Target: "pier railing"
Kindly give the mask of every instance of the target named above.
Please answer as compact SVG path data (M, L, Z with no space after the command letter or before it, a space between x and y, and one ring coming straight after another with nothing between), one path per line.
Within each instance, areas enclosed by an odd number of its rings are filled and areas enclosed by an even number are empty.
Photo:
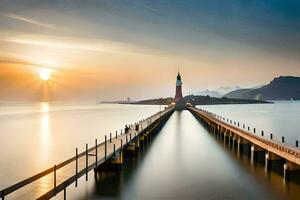
M85 151L76 156L75 156L59 164L41 172L35 175L17 183L1 191L0 190L1 198L29 184L45 176L50 174L59 169L65 166L79 158L80 158L86 155L86 153ZM93 147L87 150L90 152L97 148L96 146ZM100 146L104 144L106 142L101 142L103 143L98 144L97 147L98 148Z
M70 185L75 182L75 186L77 187L77 180L84 175L86 175L86 180L88 180L88 172L94 169L98 166L102 164L113 155L129 143L137 136L145 130L155 122L169 113L173 111L174 107L167 107L165 110L158 112L150 117L139 121L131 125L128 133L122 132L121 130L120 134L116 133L114 138L110 132L109 138L105 135L104 141L98 144L96 138L95 142L95 146L88 148L88 145L86 143L86 150L78 154L78 150L76 147L76 155L68 159L63 162L58 164L22 181L21 181L2 190L0 190L0 197L3 200L10 195L14 195L17 191L35 183L40 180L46 177L51 176L53 181L49 182L47 186L48 190L46 193L42 193L35 198L40 199L49 199L57 194L62 191L64 191L64 197L66 197L66 188ZM67 178L59 182L57 176L60 171L67 174ZM31 192L36 193L29 190L25 193L30 197L27 199L34 199L35 197L30 198ZM139 130L135 130L134 125L138 125Z
M271 139L267 139L251 133L249 128L248 127L248 131L242 129L236 126L232 125L232 120L226 120L230 123L226 123L225 121L222 121L226 118L217 115L208 111L196 108L188 108L192 111L201 115L201 117L206 119L218 125L227 129L249 141L259 146L284 158L299 165L300 165L300 149L296 147L293 147L284 143L282 143L275 141Z

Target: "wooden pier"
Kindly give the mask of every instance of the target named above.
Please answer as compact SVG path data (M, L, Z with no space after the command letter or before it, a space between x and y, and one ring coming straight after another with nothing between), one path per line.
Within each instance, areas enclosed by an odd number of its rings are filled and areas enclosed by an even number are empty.
M46 170L13 185L0 191L0 198L5 199L50 199L60 192L64 192L64 197L66 200L67 189L71 184L75 184L76 188L78 185L78 179L84 175L87 182L88 180L88 173L92 170L99 170L102 166L107 164L113 167L123 162L122 161L122 157L115 157L116 155L130 152L133 147L135 152L140 145L144 145L145 141L149 140L153 131L158 129L170 116L174 112L174 107L169 107L164 110L155 114L147 119L144 119L131 125L128 133L124 133L124 132L106 135L103 142L99 143L97 139L95 141L95 145L90 148L86 144L86 151L79 153L76 148L75 156Z
M235 145L239 151L247 152L250 156L257 157L261 153L265 154L265 166L268 170L272 169L272 165L278 165L285 179L288 179L292 177L291 175L299 177L300 173L300 150L298 147L298 141L296 141L296 145L297 146L293 147L284 143L284 136L281 142L275 141L273 140L273 136L274 135L270 134L270 139L265 138L263 130L260 134L256 132L256 128L253 128L252 134L250 131L250 127L242 126L241 124L209 112L204 110L199 109L192 107L188 107L188 110L197 118L214 134L218 137L222 139L230 145Z

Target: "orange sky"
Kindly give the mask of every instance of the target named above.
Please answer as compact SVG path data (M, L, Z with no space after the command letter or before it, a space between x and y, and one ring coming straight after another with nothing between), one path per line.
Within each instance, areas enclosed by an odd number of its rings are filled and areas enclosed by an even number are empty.
M298 39L294 32L298 28L298 23L293 27L279 15L285 13L269 13L271 16L265 16L263 10L258 10L263 20L276 19L271 27L259 23L246 7L239 5L235 12L228 10L229 14L235 16L234 20L225 21L212 10L197 12L208 4L203 3L202 8L195 0L194 5L184 4L179 6L173 4L162 6L143 1L114 4L104 1L82 7L79 2L66 6L61 3L36 3L34 7L18 1L2 1L0 7L0 100L63 100L88 99L93 101L130 98L137 99L165 96L174 96L176 72L179 68L183 78L183 88L185 94L196 92L206 89L215 89L221 86L237 86L245 87L254 86L271 81L275 76L286 75L300 76L299 55L299 46L293 40ZM50 80L46 82L39 79L39 68L49 68L52 72ZM191 13L184 12L186 8L191 9ZM277 37L285 37L285 40L278 40ZM237 31L230 33L233 26ZM243 11L250 13L244 16ZM285 26L285 29L278 29Z

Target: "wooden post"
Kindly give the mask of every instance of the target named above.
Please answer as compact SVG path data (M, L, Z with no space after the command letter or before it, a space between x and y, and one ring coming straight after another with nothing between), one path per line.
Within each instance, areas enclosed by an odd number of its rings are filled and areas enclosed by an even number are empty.
M115 134L116 134L116 140L117 138L117 130Z
M256 133L256 128L253 129L254 133Z
M85 168L86 174L86 181L88 181L88 144L86 144L86 170Z
M78 181L78 148L76 148L76 176L75 187L77 187Z
M245 124L243 124L243 129L245 129Z
M66 200L66 187L64 187L64 200Z
M248 131L250 131L250 127L248 125Z
M273 138L273 134L271 132L270 137L271 141Z
M121 151L123 147L123 140L121 138Z
M107 158L107 136L105 134L105 162Z
M115 155L115 144L113 144L113 155Z
M282 135L282 143L286 142L285 141L285 139Z
M56 170L57 168L55 164L54 167L54 192L56 196Z
M262 131L261 134L261 136L264 136L264 131Z
M298 147L299 146L298 141L297 139L296 141L296 147Z
M97 167L98 156L98 152L97 145L98 147L97 143L97 139L95 139L95 166Z
M111 141L112 137L112 133L110 133L110 144L112 140Z

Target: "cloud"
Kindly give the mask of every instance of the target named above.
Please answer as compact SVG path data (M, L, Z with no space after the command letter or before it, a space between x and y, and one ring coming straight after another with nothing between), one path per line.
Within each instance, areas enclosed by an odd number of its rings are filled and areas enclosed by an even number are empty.
M3 14L2 16L12 19L20 21L31 24L46 28L53 29L55 28L55 26L51 24L41 22L34 19L29 18L24 16L16 15L12 13L5 13L7 14Z
M74 50L91 51L107 53L113 53L127 55L132 55L155 56L160 56L158 57L166 56L166 52L164 52L160 49L151 47L145 47L137 45L130 43L108 40L101 39L95 38L86 38L64 37L47 35L31 34L20 33L10 32L0 32L0 41L3 41L18 44L22 44L36 46L40 46L49 48Z
M164 13L159 10L146 4L139 1L135 2L136 1L127 1L130 3L136 6L149 11L155 13L159 14L163 14Z
M9 58L1 58L0 56L0 64L6 64L21 65L25 65L38 66L37 64L25 61L20 60L16 60Z

